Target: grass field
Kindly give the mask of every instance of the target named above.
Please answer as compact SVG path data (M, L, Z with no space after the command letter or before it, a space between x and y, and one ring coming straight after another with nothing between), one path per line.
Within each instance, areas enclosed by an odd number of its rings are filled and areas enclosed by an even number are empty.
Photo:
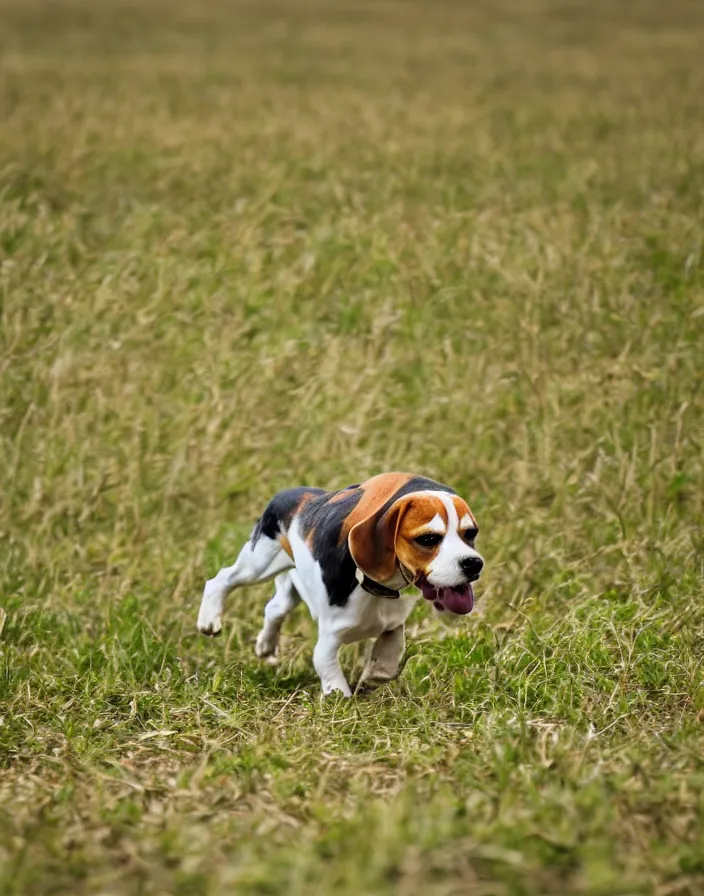
M704 260L704 6L698 2L331 0L143 0L0 0L0 891L4 894L311 894L424 896L570 894L696 896L704 892ZM314 628L303 611L287 626L280 666L258 664L252 648L268 586L236 593L219 642L196 635L195 618L204 579L234 556L272 492L295 483L338 487L393 468L421 472L449 483L468 498L482 529L478 545L488 562L476 615L449 625L416 608L402 679L367 696L321 701L311 658ZM343 656L352 680L362 655L355 647Z

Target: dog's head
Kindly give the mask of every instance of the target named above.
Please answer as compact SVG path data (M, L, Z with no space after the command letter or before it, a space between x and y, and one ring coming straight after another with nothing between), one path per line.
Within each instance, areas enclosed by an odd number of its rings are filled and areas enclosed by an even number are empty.
M485 562L473 546L479 529L466 501L452 492L423 489L388 498L348 529L348 545L355 564L370 579L383 584L393 582L401 571L406 581L415 583L426 599L432 601L436 608L458 614L468 614L474 606L473 582L478 579Z

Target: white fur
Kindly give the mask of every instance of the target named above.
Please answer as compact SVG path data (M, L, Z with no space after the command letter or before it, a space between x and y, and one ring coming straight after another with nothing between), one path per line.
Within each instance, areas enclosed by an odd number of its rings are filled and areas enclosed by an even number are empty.
M368 667L362 675L362 681L387 681L398 675L404 647L403 626L418 598L417 594L402 595L397 599L375 597L357 585L344 606L331 606L320 567L312 555L299 529L298 521L294 519L287 534L296 565L276 541L260 536L254 548L247 541L234 565L220 570L215 577L206 583L196 627L205 634L217 634L220 630L225 598L234 588L276 577L276 592L266 607L264 625L257 638L255 651L261 658L274 658L277 653L280 631L286 617L302 598L318 626L319 634L313 657L315 668L321 680L323 695L338 691L349 698L352 692L339 664L338 653L342 645L369 638L379 639L372 652ZM388 583L390 587L405 587L407 583L399 573L398 580Z
M357 585L344 606L331 606L319 564L313 557L299 530L298 522L295 518L289 530L288 537L296 563L296 576L301 587L301 597L307 605L314 620L318 620L319 636L314 652L314 664L321 681L324 695L338 689L346 696L352 695L339 663L338 654L341 645L369 638L376 638L403 625L418 597L403 595L397 599L378 598L370 594Z
M446 493L438 492L433 494L444 503L448 517L448 523L447 532L440 546L436 555L428 566L427 578L429 583L438 587L454 587L463 584L466 580L459 564L462 559L470 557L481 558L478 552L469 546L459 533L464 520L460 521L452 497Z
M206 582L198 618L197 627L204 634L214 635L220 632L222 625L221 619L226 596L235 588L241 585L265 581L294 565L292 561L277 542L263 538L258 540L254 549L248 540L233 566L220 569L216 576Z
M282 573L276 577L275 582L276 587L275 594L267 604L264 611L265 623L257 638L255 646L255 654L261 658L276 659L281 628L285 619L296 607L299 603L301 598L293 583L290 571Z
M312 658L325 695L338 691L349 698L352 692L340 666L338 655L341 645L371 638L376 639L360 681L378 682L392 680L399 672L404 646L404 625L418 598L417 594L403 594L397 599L374 596L357 585L343 606L331 605L320 565L313 556L301 532L298 519L294 518L288 532L293 559L283 550L278 541L260 535L254 546L248 540L233 566L222 568L205 586L196 626L202 633L214 635L221 631L225 597L235 588L275 578L275 594L265 607L263 627L256 640L255 651L259 657L271 660L277 655L281 626L302 598L318 626L318 638ZM433 492L433 496L442 500L447 510L448 526L438 513L422 530L444 535L443 540L428 570L427 580L434 586L457 586L466 581L459 565L461 559L478 555L460 536L459 531L474 523L466 514L460 521L451 497L442 492ZM408 585L400 569L386 587L401 590Z
M423 527L423 532L445 535L446 531L446 527L445 523L439 514L437 514Z

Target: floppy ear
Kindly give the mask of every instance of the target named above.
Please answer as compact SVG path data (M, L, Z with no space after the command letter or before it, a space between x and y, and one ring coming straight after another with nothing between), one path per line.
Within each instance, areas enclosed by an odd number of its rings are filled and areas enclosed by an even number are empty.
M380 583L392 578L396 571L397 564L396 547L396 539L401 520L409 505L409 501L400 498L384 512L376 511L352 527L348 536L348 546L353 559L358 568L369 578Z

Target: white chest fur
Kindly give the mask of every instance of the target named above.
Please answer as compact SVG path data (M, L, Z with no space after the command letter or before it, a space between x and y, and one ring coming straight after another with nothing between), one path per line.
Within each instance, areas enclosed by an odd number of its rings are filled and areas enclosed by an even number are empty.
M351 643L357 640L378 636L403 624L410 613L417 599L417 595L403 595L397 599L374 596L365 591L358 585L348 598L344 606L337 606L330 603L330 597L324 584L321 569L301 535L296 520L289 529L289 539L296 566L291 572L291 578L301 597L308 607L314 620L328 631L338 634L342 643Z

